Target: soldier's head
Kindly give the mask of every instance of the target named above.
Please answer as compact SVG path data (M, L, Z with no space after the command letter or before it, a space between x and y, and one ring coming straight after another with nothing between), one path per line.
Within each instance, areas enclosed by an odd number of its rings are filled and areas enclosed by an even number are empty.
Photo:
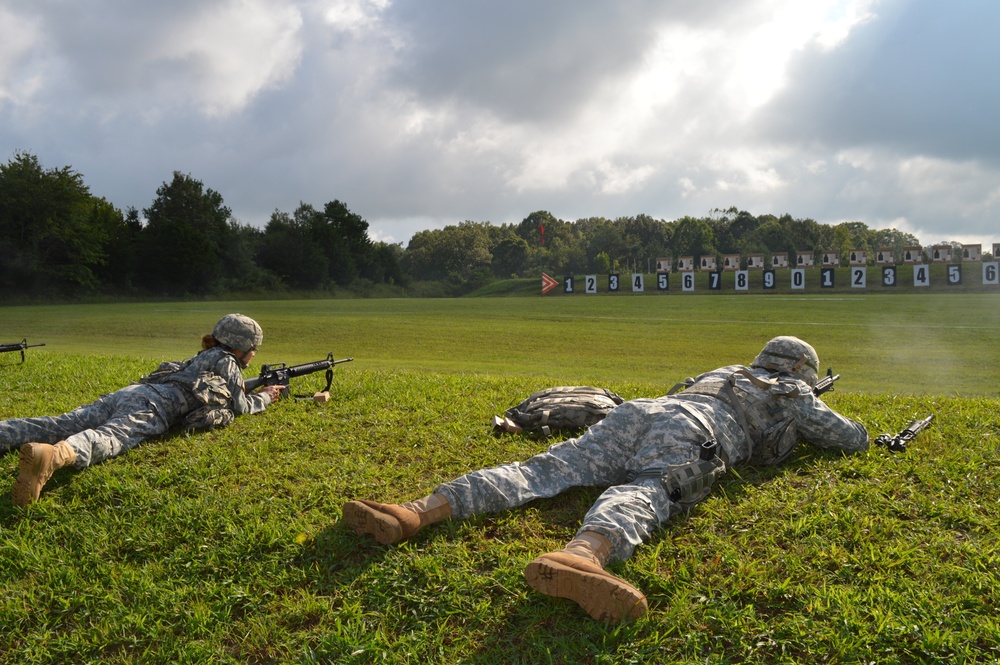
M819 360L818 355L812 346L799 338L791 336L780 336L771 339L753 361L750 367L766 369L775 372L785 373L796 379L804 381L811 386L815 385L818 380L819 368Z
M241 314L236 313L224 316L215 326L212 335L219 343L234 350L246 353L256 351L258 346L262 343L262 330L258 323L252 319Z

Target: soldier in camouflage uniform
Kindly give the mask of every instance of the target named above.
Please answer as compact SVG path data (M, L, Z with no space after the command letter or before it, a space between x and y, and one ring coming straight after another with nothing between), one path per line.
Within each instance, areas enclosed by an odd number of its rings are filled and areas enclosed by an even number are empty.
M12 498L16 505L25 506L37 500L44 485L57 469L70 466L81 469L124 453L146 439L164 433L172 426L181 424L188 429L209 429L230 424L235 415L258 413L280 398L280 386L264 386L257 394L244 394L242 370L248 366L262 341L262 329L252 318L231 313L220 320L210 335L202 336L202 352L184 362L162 364L158 370L138 382L60 416L9 419L0 423L0 451L20 448L19 475L13 487Z
M641 617L648 607L643 593L625 581L603 570L608 561L624 560L664 522L708 496L714 478L729 467L741 464L772 465L785 461L800 438L824 448L858 451L868 448L868 435L864 426L831 410L811 391L818 378L819 359L812 346L794 337L777 337L768 342L749 367L738 365L723 367L684 382L685 392L654 399L637 399L618 406L580 437L563 441L526 461L475 471L438 486L429 497L399 505L360 500L345 504L342 518L359 534L370 534L383 544L394 544L413 535L424 526L450 517L463 518L477 513L502 511L579 486L608 486L584 518L579 531L563 550L544 554L527 565L525 575L529 585L544 594L574 600L595 619L613 622Z

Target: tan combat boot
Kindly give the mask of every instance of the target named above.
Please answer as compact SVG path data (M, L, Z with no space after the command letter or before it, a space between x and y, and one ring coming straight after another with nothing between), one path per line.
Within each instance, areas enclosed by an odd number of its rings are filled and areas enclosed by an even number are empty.
M411 537L425 526L444 520L451 516L451 506L442 495L433 494L419 500L402 504L384 504L363 500L354 500L345 504L342 511L344 521L357 533L372 535L379 543L389 545L398 543Z
M611 543L604 535L587 531L579 534L562 550L542 555L529 563L525 570L525 578L530 586L545 595L572 600L582 607L594 619L613 623L640 618L649 607L643 593L623 580L604 571L603 567L611 551Z
M16 506L25 507L39 499L41 490L56 470L73 464L77 457L75 452L66 441L61 441L53 445L44 443L27 443L20 447L19 474L12 489L12 501Z

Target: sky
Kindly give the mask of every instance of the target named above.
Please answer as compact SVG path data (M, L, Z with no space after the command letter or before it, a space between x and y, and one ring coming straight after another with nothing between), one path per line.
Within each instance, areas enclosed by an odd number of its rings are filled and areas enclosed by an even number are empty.
M23 152L34 154L45 168L73 167L93 193L121 208L147 208L176 170L220 193L238 221L263 228L274 211L292 212L303 202L319 208L336 198L367 220L372 239L406 244L415 232L466 222L516 223L539 209L565 220L645 214L667 221L729 208L834 223L853 221L912 233L925 245L947 241L990 244L1000 241L1000 8L998 0L426 0L173 0L169 3L126 0L0 0L0 164Z

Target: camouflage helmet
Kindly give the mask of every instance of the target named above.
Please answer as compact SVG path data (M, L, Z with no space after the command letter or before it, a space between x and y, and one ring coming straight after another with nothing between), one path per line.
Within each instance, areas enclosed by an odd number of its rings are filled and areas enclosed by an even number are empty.
M796 379L804 381L811 386L815 385L818 379L819 359L815 349L808 343L796 337L790 336L779 336L770 340L752 362L751 367L756 368L761 368L776 372L786 373Z
M218 342L235 350L246 352L254 350L262 343L262 330L258 323L252 319L241 314L236 313L224 316L215 326L212 335Z

